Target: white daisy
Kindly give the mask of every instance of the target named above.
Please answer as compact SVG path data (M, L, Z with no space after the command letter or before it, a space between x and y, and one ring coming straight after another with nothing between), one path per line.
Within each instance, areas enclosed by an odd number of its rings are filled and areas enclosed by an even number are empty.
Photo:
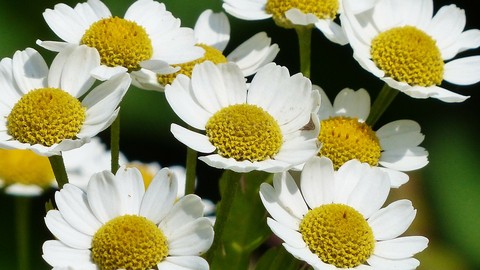
M382 170L388 173L392 187L398 187L407 182L409 178L405 171L420 169L428 164L428 152L418 145L425 139L418 123L412 120L399 120L388 123L375 131L365 122L370 112L370 97L367 91L363 89L356 91L349 89L344 89L338 93L332 105L324 91L320 88L321 100L319 115L321 126L319 138L322 145L319 155L329 157L337 169L347 161L352 159L356 159L374 166L378 166Z
M30 48L15 53L13 59L5 58L0 62L1 73L0 77L3 93L0 103L0 147L8 149L30 149L39 154L47 156L59 155L61 151L66 151L79 147L90 140L94 136L108 127L116 117L119 111L118 106L130 84L129 75L121 74L91 89L95 80L90 74L90 70L99 66L100 60L96 51L86 46L79 46L65 49L55 57L49 69L44 60L38 52ZM82 100L77 99L87 94Z
M331 41L343 45L348 43L341 26L334 21L337 16L342 13L343 9L341 0L325 0L323 1L311 0L224 0L223 8L230 14L238 18L246 20L258 20L272 18L277 25L286 28L292 28L298 26L309 26L314 25ZM356 0L355 12L360 12L371 8L377 0Z
M194 28L196 43L206 51L203 57L190 62L178 65L181 69L177 72L172 74L160 75L158 77L160 84L164 85L171 84L178 74L184 74L190 77L194 66L200 62L210 61L216 64L230 62L236 63L238 65L245 76L250 76L257 72L259 68L273 61L279 51L278 44L271 44L271 39L267 36L265 32L259 32L241 44L226 56L223 53L230 39L230 24L224 12L215 13L211 10L205 10L199 17Z
M209 248L213 240L213 229L210 221L203 217L203 204L198 196L191 194L176 201L177 181L173 173L167 167L158 172L145 192L141 173L135 168L121 167L115 176L108 171L93 175L86 192L71 184L66 184L63 189L55 194L55 199L58 210L52 210L47 213L45 221L48 228L58 240L47 240L43 246L43 259L53 267L73 267L77 269L188 269L209 269L207 262L199 256Z
M135 86L147 89L161 89L159 84L154 85L150 81L152 74L165 74L178 71L170 65L191 61L202 56L204 52L202 48L196 46L192 29L180 27L180 20L176 18L166 9L164 4L151 0L137 0L128 9L123 18L113 16L107 6L99 0L88 0L87 2L77 4L74 9L62 3L55 5L54 9L48 9L42 14L50 28L64 41L60 42L48 41L36 41L40 46L53 51L60 51L68 46L84 44L97 49L100 54L102 65L92 72L98 79L105 80L116 74L129 72Z
M315 269L323 270L348 269L392 269L405 270L415 269L420 262L411 256L427 248L428 239L421 236L398 237L406 231L414 219L416 212L409 200L398 200L381 209L388 195L390 187L387 175L382 171L355 160L345 163L338 171L334 170L332 162L327 158L314 157L306 163L301 175L300 190L288 172L274 175L273 186L263 183L260 188L260 195L263 203L272 218L267 218L267 223L274 233L284 241L283 246L295 257L306 262Z
M12 195L23 196L36 196L41 195L43 191L51 187L56 187L57 185L54 174L49 161L47 157L41 156L36 154L30 150L20 150L14 149L12 150L0 149L0 187L4 187L5 193Z
M391 87L415 98L434 98L447 102L461 102L469 97L451 92L440 85L444 81L459 85L470 85L480 81L480 56L472 56L451 60L459 53L480 46L480 31L476 29L464 31L466 20L464 10L460 9L454 5L444 6L432 17L433 11L433 0L383 0L378 2L373 9L358 15L348 12L354 0L344 0L345 13L341 17L341 21L354 52L354 57L362 67L381 79Z
M318 91L312 91L311 81L299 73L291 76L285 67L268 64L258 71L248 87L242 73L236 64L229 63L217 65L207 61L196 66L193 71L191 79L181 74L172 84L167 86L165 91L167 100L176 114L190 126L200 131L205 131L206 135L172 124L171 132L180 142L201 153L214 153L199 158L210 166L232 170L238 172L248 172L254 170L273 172L283 171L304 162L318 151L319 146L316 137L319 131L318 119L316 115L320 103Z

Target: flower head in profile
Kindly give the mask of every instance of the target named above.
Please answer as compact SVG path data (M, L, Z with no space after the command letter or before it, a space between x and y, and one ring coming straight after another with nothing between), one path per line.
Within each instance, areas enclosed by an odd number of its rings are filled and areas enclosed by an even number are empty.
M43 14L45 20L50 27L63 41L59 42L49 41L36 41L40 46L53 51L60 51L69 46L87 45L96 49L100 55L102 65L93 71L94 76L101 80L109 79L116 74L129 72L135 86L146 89L161 89L159 84L151 84L151 77L157 74L165 74L177 71L171 65L191 61L202 56L204 52L202 48L196 46L192 29L180 27L180 20L174 17L166 8L164 4L151 0L137 0L127 10L123 18L113 16L107 6L99 0L88 0L87 2L78 4L73 8L62 3L55 5L54 9L47 9Z
M433 17L433 0L381 0L369 11L356 15L348 11L355 0L344 0L345 13L341 17L341 21L354 52L354 57L362 67L385 82L391 87L400 91L414 98L435 98L445 102L461 102L469 97L449 91L440 84L445 81L449 83L460 85L470 85L480 81L480 56L470 56L452 60L458 53L480 46L480 31L476 29L464 31L466 21L465 12L454 5L442 6Z
M343 45L349 43L340 25L334 21L337 16L342 13L343 9L341 0L325 0L321 1L313 0L258 0L254 1L246 0L224 0L223 8L230 14L238 18L246 20L258 20L272 18L278 26L286 28L292 28L300 26L314 26L320 30L330 41ZM377 0L357 0L355 3L355 13L367 10L372 7Z
M346 88L338 93L332 105L324 91L320 89L320 93L322 97L319 115L321 126L319 140L322 145L318 156L324 156L332 160L336 170L346 162L353 159L375 166L388 173L392 187L398 187L408 181L409 177L404 171L410 171L422 168L428 164L428 152L418 145L425 139L418 123L412 120L399 120L388 123L375 130L365 122L370 112L370 96L366 90L360 89L356 91Z
M85 192L70 183L54 195L58 210L50 210L47 214L45 220L47 227L58 240L47 240L43 246L43 259L53 267L72 267L79 269L208 269L208 263L199 256L209 248L213 240L213 230L211 222L203 216L203 205L199 197L193 194L183 197L177 201L177 181L173 173L167 168L159 170L146 191L144 187L144 182L138 169L121 167L115 176L107 170L93 175Z
M278 44L271 44L271 39L267 36L265 32L259 32L240 45L227 55L224 55L224 51L230 39L230 25L227 17L224 12L215 13L211 10L205 10L199 17L194 28L194 32L197 46L202 47L205 51L205 55L202 57L193 61L177 65L181 68L178 72L171 74L159 75L158 79L161 85L171 84L178 74L183 74L190 77L194 66L205 61L210 61L216 64L230 62L236 63L238 65L245 76L249 76L257 72L259 68L273 61L279 51Z
M5 193L20 196L37 196L42 194L48 188L57 186L52 168L47 157L38 155L30 150L22 150L14 149L10 150L4 149L0 149L0 186L4 187Z
M334 170L332 162L327 158L314 157L305 164L301 176L299 189L289 172L274 175L273 187L263 182L260 188L260 195L264 205L271 216L267 222L272 231L284 241L283 246L295 257L306 262L317 270L356 269L397 269L401 270L414 269L419 265L419 261L411 257L427 247L428 239L421 236L399 236L406 231L415 218L416 212L409 200L397 200L382 209L390 189L389 177L382 171L353 159L346 163L337 171Z
M66 151L79 147L103 130L109 127L118 114L118 106L130 84L130 77L125 74L120 74L100 84L91 90L95 80L90 74L90 70L100 65L100 60L95 50L86 46L68 47L57 55L49 68L39 53L33 49L29 48L15 53L12 59L4 58L0 63L1 74L0 79L3 89L2 99L0 103L0 148L11 149L29 149L38 154L46 156L59 155L61 151Z
M320 104L318 91L312 91L311 81L300 74L291 76L286 68L272 64L268 64L258 71L248 86L239 67L232 63L216 65L211 62L205 62L195 67L191 78L180 74L172 85L168 85L165 91L167 100L176 114L190 126L199 131L206 131L203 134L172 124L171 131L178 140L199 153L213 153L199 158L212 167L228 169L239 172L258 170L272 172L282 171L303 163L318 151L317 139L319 128L316 113Z

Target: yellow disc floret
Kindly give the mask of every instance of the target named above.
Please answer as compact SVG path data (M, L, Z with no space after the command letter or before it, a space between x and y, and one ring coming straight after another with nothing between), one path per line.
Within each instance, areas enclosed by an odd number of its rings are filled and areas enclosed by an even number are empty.
M248 160L251 161L262 161L273 157L279 151L282 144L282 134L279 125L273 117L261 108L254 105L246 104L236 104L222 109L213 115L206 124L206 133L210 141L217 149L217 153L222 156L228 158L233 158L238 161Z
M92 259L99 269L106 270L126 269L131 270L137 270L154 269L168 254L168 243L166 238L160 229L151 221L144 217L133 215L125 215L114 218L103 225L93 236L91 252Z
M82 105L79 100L63 90L55 88L41 88L29 92L23 96L14 106L7 118L7 126L8 134L16 140L33 145L40 144L48 147L67 139L74 139L82 127L86 116L86 109Z
M322 148L320 149L319 156L324 156L332 160L335 169L337 169L346 162L353 159L357 159L364 163L368 163L373 166L377 165L381 155L381 149L378 138L375 133L367 124L360 122L356 118L342 117L334 117L321 121L321 127L319 136L319 140L322 144Z
M225 63L227 62L227 58L223 54L223 53L214 47L203 44L196 44L196 46L202 47L205 51L204 56L193 61L181 64L175 65L171 65L175 67L180 67L180 71L170 74L162 74L158 75L158 82L162 85L166 85L171 84L174 80L179 74L183 74L189 77L191 77L192 72L195 65L202 63L206 61L210 61L216 64Z
M121 66L127 68L129 72L140 69L140 62L151 58L153 53L153 47L149 36L144 28L135 22L116 17L111 17L100 20L92 24L88 30L84 34L80 43L96 49L99 53L101 58L101 63L110 67Z
M375 243L374 236L371 228L361 213L348 205L338 204L326 204L311 210L305 215L300 224L299 230L303 238L310 250L320 258L324 262L328 264L333 265L340 269L353 268L362 264L373 254Z
M30 150L20 150L14 149L12 150L0 149L0 179L3 180L6 185L14 184L16 183L26 185L36 185L42 187L46 187L51 186L55 179L50 163L47 157L41 156L36 154Z
M413 86L417 85L426 87L440 84L443 80L444 64L440 51L436 44L436 41L424 32L413 26L404 26L390 29L381 33L372 40L371 47L371 58L378 68L384 71L386 77L390 77L400 82L404 82Z
M310 13L314 15L319 19L334 19L337 15L339 8L339 0L324 0L320 1L316 0L268 0L265 7L265 11L269 14L272 14L272 17L276 24L281 27L288 28L292 28L294 25L286 18L285 13L289 10L293 8L299 9L302 13L306 14Z

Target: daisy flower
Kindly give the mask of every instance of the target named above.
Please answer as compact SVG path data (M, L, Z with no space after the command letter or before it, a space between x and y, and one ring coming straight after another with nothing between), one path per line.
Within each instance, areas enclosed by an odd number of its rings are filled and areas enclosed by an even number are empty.
M54 195L58 210L50 210L45 217L46 226L58 240L47 240L43 246L43 259L53 267L73 267L81 269L209 269L207 262L199 256L209 248L213 240L213 230L211 222L203 216L203 204L198 196L191 194L176 200L177 188L177 181L173 173L166 168L158 172L146 191L140 172L134 168L121 167L115 175L108 171L94 174L89 182L86 192L71 184L67 184Z
M398 187L407 182L409 178L405 171L420 169L428 164L428 152L418 145L425 139L418 123L412 120L399 120L388 123L375 131L365 122L370 112L370 96L366 90L360 89L356 91L347 88L338 93L332 105L324 91L319 89L322 98L319 114L321 127L319 138L322 145L318 156L325 156L332 160L336 170L349 160L357 159L372 166L377 166L382 170L388 173L392 187Z
M57 185L50 163L47 157L41 156L36 154L30 150L20 150L14 149L12 150L0 149L0 187L5 187L5 193L20 196L36 196L41 195L43 191L51 187L56 187Z
M116 117L119 111L117 107L130 85L130 78L125 74L121 74L91 89L95 80L90 74L90 70L99 66L100 60L95 50L86 46L79 46L66 49L57 55L49 68L39 53L33 49L29 48L15 53L12 59L8 58L2 59L0 63L1 74L0 78L3 94L0 103L0 148L11 149L29 149L38 154L46 156L59 155L61 151L66 151L79 147L90 140L94 136L108 127ZM83 100L78 99L86 94Z
M208 61L195 66L191 78L180 74L172 84L167 86L165 91L167 100L176 114L190 126L198 131L194 131L172 124L171 131L176 138L187 146L201 153L212 153L212 154L198 158L213 167L233 170L237 172L248 172L254 170L273 172L283 171L302 163L319 151L317 138L319 130L318 119L316 115L320 103L318 91L312 91L311 81L299 73L291 76L286 68L272 64L268 64L258 71L248 86L239 67L231 63L216 65ZM204 130L206 134L198 133Z
M337 16L343 12L342 0L325 0L321 1L313 0L229 0L223 0L223 8L231 15L244 20L260 20L269 18L273 18L274 21L278 26L286 28L293 28L297 26L314 26L322 32L330 41L343 45L347 44L348 41L340 25L334 21ZM359 0L355 2L355 12L357 13L371 8L377 0Z
M452 60L457 54L470 49L477 48L480 44L480 31L476 29L464 31L466 21L465 12L454 5L442 6L433 18L433 0L383 0L378 2L373 9L358 15L348 12L354 1L344 0L345 13L341 17L341 21L354 52L353 56L361 65L365 69L382 80L392 88L396 89L414 98L435 98L445 102L463 102L467 97L450 91L441 86L443 81L459 85L470 85L480 81L480 56L471 56Z
M180 27L180 20L176 18L166 9L164 4L151 0L137 0L128 9L123 18L113 16L107 6L99 0L90 0L84 3L78 3L74 9L62 3L55 5L54 9L47 9L43 14L45 20L49 26L63 41L59 42L49 41L36 41L40 46L53 51L60 51L66 47L84 44L97 50L100 55L102 65L96 69L92 71L96 78L103 80L111 78L114 74L129 73L135 86L146 89L160 89L159 85L151 84L149 80L152 72L162 74L171 73L178 70L170 65L191 61L202 56L204 52L202 48L196 46L192 29Z
M226 56L223 53L230 39L230 24L224 12L215 13L211 10L205 10L199 17L194 28L194 32L197 45L201 47L206 51L203 57L190 62L178 65L181 69L177 72L172 74L159 75L158 79L161 85L171 84L178 74L184 74L190 77L194 66L199 63L210 61L216 64L230 62L236 63L238 65L245 76L250 76L257 72L259 68L273 61L279 51L278 44L271 45L271 39L267 36L265 32L259 32L246 41L241 44Z
M267 218L268 225L275 234L284 241L283 245L287 251L297 258L306 262L317 270L354 269L390 269L407 270L414 269L419 265L419 261L411 256L427 248L428 239L421 236L399 236L406 231L414 219L416 212L409 200L398 200L381 209L388 195L390 187L388 176L380 170L361 163L357 160L352 160L344 164L339 170L335 171L332 162L327 158L314 157L306 163L301 175L300 189L288 172L274 175L273 187L263 182L260 188L261 200L272 218Z

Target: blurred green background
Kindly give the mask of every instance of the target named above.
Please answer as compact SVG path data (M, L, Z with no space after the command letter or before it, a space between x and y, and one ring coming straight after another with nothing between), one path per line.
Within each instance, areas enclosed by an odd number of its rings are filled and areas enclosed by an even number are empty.
M378 123L377 128L384 124L397 119L412 119L419 122L426 137L423 145L429 152L430 165L412 173L410 181L398 190L392 191L392 198L406 198L412 200L418 211L412 229L406 234L427 236L430 240L429 248L417 256L422 262L418 269L455 270L480 269L480 179L478 170L480 166L480 150L479 133L480 99L479 84L467 87L459 87L445 84L449 89L465 95L471 95L471 99L459 104L447 104L433 99L419 100L400 94ZM131 160L139 160L147 162L157 161L163 166L184 164L186 149L169 133L170 123L182 123L171 111L162 93L131 89L123 101L121 113L121 151ZM366 88L374 99L383 84L360 67L351 56L350 46L339 46L326 40L319 31L314 31L312 38L312 82L323 87L332 99L339 90L348 87L355 89ZM42 12L58 3L52 0L32 1L0 1L0 57L11 57L15 51L30 47L38 49L49 63L55 54L36 46L35 39L59 40L43 20ZM256 32L264 31L281 47L276 63L289 67L291 74L298 72L298 49L295 31L277 28L271 20L249 22L230 17L232 31L231 41L225 51L229 52ZM15 220L15 197L0 194L0 212L2 217L0 227L0 269L16 269ZM49 269L41 257L41 245L45 240L52 239L43 222L45 212L44 203L54 195L52 191L31 200L31 255L30 264L37 269ZM193 27L197 17L205 8L221 11L221 0L169 0L164 2L169 10L177 17L181 18L183 26ZM214 200L218 200L217 181L220 171L198 163L198 195ZM465 9L467 17L467 29L480 28L480 23L477 18L480 4L476 1L466 0L439 1L434 1L435 10L446 4L454 4ZM121 17L133 1L121 0L105 0L113 14ZM461 54L471 55L480 53L478 49ZM62 2L74 7L77 2L69 0ZM108 131L100 135L108 144Z

